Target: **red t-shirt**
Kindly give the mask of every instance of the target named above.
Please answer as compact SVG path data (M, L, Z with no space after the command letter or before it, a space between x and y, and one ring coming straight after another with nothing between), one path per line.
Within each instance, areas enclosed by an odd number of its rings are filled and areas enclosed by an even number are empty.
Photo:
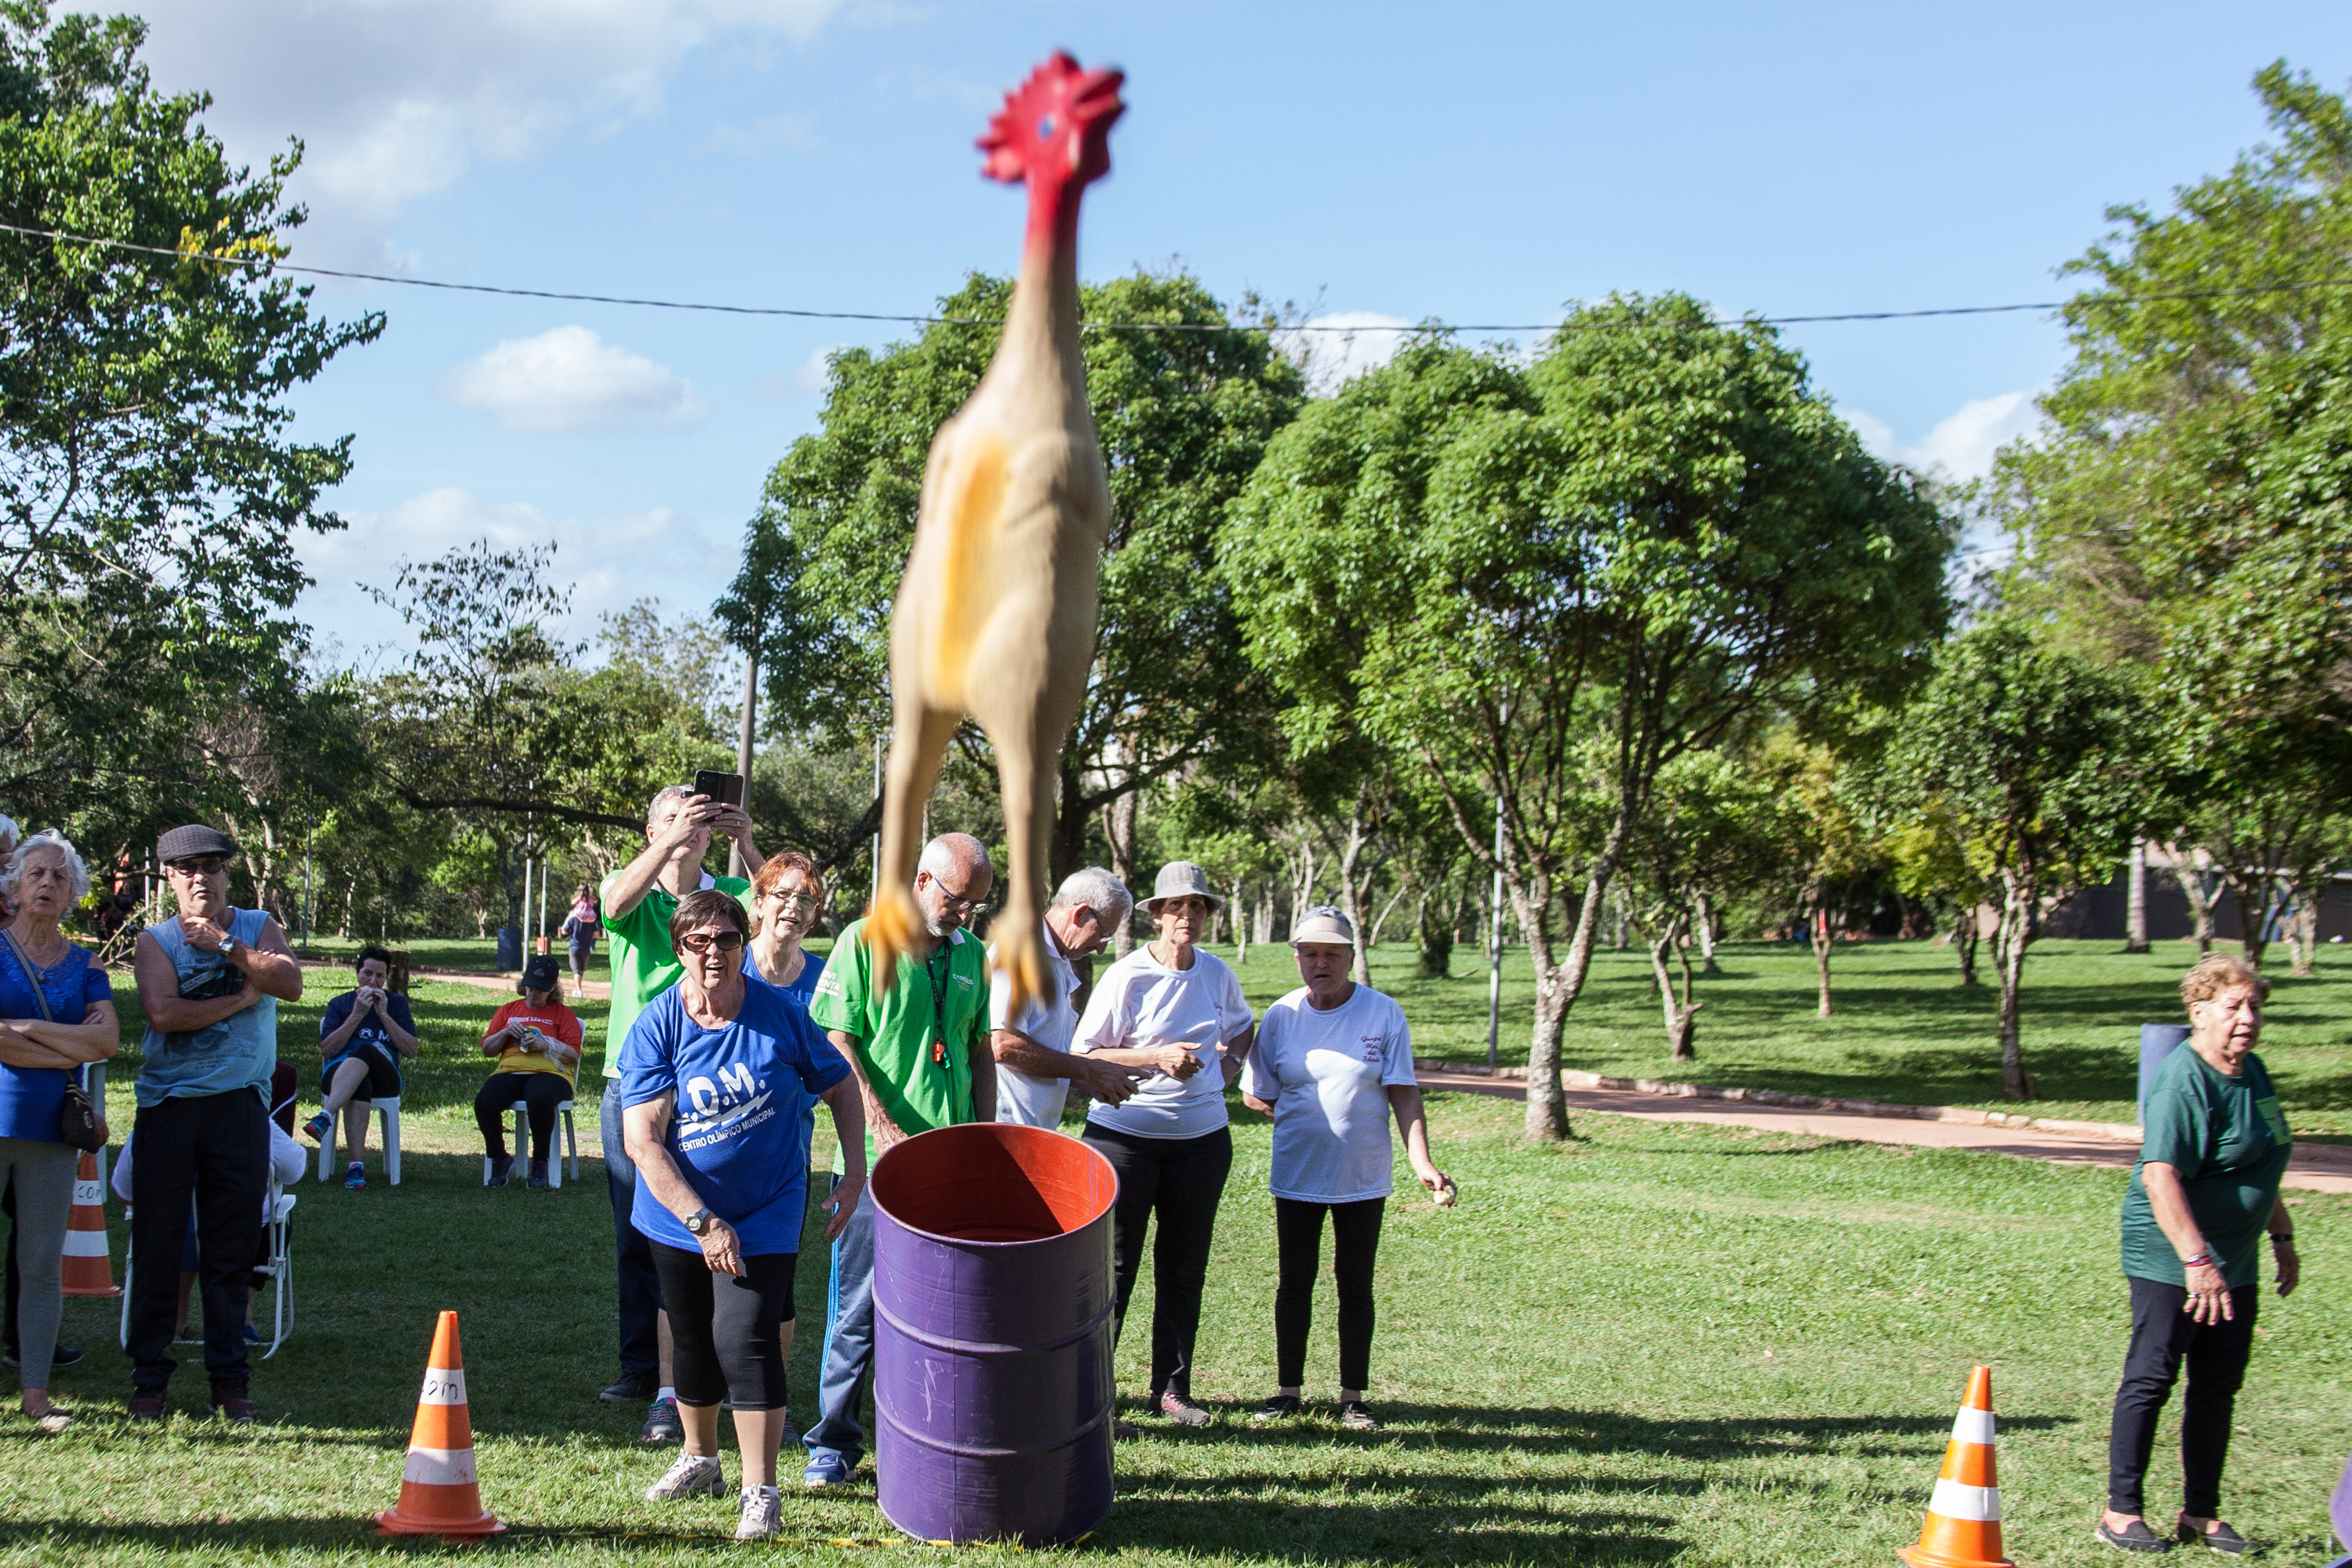
M485 1032L490 1034L509 1024L536 1028L546 1037L572 1047L576 1054L585 1037L580 1019L568 1006L552 1000L544 1007L531 1007L526 999L519 998L498 1010ZM562 1067L541 1051L525 1051L510 1039L499 1057L495 1070L501 1073L557 1072L569 1082L576 1082L577 1055L569 1067Z

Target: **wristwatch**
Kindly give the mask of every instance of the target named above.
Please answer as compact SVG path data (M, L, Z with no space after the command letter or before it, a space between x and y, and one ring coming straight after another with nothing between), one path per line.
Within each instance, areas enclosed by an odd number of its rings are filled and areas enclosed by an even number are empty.
M691 1234L698 1237L707 1233L716 1217L708 1207L704 1206L683 1217L681 1222Z
M238 945L234 936L224 935L217 952L223 958L232 958Z

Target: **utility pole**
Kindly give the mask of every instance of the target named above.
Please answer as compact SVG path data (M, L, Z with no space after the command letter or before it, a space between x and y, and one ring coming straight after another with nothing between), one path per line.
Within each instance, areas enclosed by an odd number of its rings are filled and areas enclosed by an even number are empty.
M879 852L881 838L877 816L877 828L870 842L870 858L873 878L873 889L869 907L878 901L880 871ZM883 737L877 732L875 741L873 776L874 797L879 802L883 792Z
M737 773L745 781L743 805L747 812L751 802L749 784L753 763L758 663L756 654L747 654L740 707ZM746 863L740 842L730 841L729 876L740 879L747 877Z

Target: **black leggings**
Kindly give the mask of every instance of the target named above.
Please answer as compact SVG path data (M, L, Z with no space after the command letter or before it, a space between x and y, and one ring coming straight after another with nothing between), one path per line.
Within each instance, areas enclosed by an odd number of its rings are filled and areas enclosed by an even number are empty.
M1332 1205L1275 1197L1278 1252L1278 1276L1275 1310L1278 1386L1299 1387L1303 1383L1314 1289L1319 1269L1325 1214L1331 1216L1339 1301L1339 1387L1360 1392L1367 1388L1375 1317L1373 1289L1374 1268L1386 1198Z
M674 1342L674 1384L679 1404L700 1408L729 1399L738 1410L773 1410L786 1407L786 1371L778 1342L781 1324L794 1318L793 1291L797 1254L776 1253L742 1257L743 1277L713 1273L700 1250L679 1249L656 1241L650 1244Z
M1113 1222L1116 1298L1115 1341L1124 1323L1154 1211L1160 1223L1152 1248L1155 1280L1150 1397L1156 1402L1163 1391L1190 1398L1194 1346L1217 1208L1233 1160L1229 1128L1188 1140L1136 1136L1089 1123L1083 1137L1110 1163L1120 1182Z
M2234 1404L2249 1359L2259 1298L2258 1285L2231 1289L2231 1318L2220 1323L2200 1324L2184 1310L2185 1288L2129 1277L2132 1327L2124 1375L2115 1404L2110 1445L2109 1509L2124 1514L2144 1514L2142 1483L2152 1457L2158 1421L2185 1360L2188 1371L2181 1425L2183 1511L2195 1518L2215 1518L2220 1514L2220 1484L2231 1436Z
M506 1155L505 1119L517 1100L525 1101L533 1157L544 1162L552 1152L557 1106L572 1096L572 1088L559 1072L499 1072L487 1079L473 1102L478 1123L490 1157L502 1158Z

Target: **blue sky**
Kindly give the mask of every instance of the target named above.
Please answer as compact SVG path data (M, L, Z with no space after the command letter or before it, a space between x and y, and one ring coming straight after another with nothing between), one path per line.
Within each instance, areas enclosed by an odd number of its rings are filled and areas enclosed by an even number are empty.
M2158 203L2263 134L2249 77L2281 55L2339 90L2352 76L2352 9L2339 4L1867 5L1129 4L1113 0L152 0L150 56L160 85L212 90L211 125L250 160L300 134L310 160L295 188L314 212L293 259L470 282L815 309L920 312L971 268L1009 269L1021 235L1020 195L979 179L971 142L1001 93L1053 47L1128 70L1129 111L1113 135L1114 176L1090 195L1081 242L1088 277L1181 262L1229 300L1249 291L1345 321L1548 322L1574 299L1679 287L1729 310L1787 314L2053 299L2053 269L2099 236L2109 203ZM581 630L642 594L698 612L725 586L766 468L816 419L828 347L887 342L904 330L341 286L321 290L329 310L384 310L390 327L299 396L305 435L356 434L357 467L335 500L352 530L302 547L318 582L304 608L350 659L376 658L399 628L352 586L468 538L556 542ZM1964 474L2032 424L2031 397L2064 363L2058 328L2031 315L1790 328L1827 393L1883 451ZM1370 331L1325 362L1327 374L1377 355L1390 340Z

